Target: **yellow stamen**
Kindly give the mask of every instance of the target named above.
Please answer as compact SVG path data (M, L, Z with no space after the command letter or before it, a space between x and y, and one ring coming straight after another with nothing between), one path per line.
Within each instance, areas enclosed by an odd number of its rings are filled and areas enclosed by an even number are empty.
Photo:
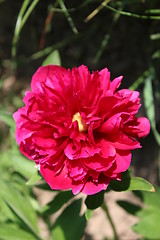
M88 128L86 124L84 122L79 112L77 112L73 115L72 122L77 121L78 122L79 132L85 132Z

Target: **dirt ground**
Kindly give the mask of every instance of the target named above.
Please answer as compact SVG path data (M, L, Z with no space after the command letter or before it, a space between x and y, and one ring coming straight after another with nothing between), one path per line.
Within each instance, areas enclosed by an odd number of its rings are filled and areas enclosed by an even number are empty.
M129 214L119 206L116 202L118 200L125 200L138 206L142 206L142 202L131 192L115 192L111 191L111 192L105 194L105 202L109 210L110 215L115 226L119 239L120 240L138 240L140 236L132 231L131 227L138 222L138 218L134 216ZM88 220L86 228L82 240L98 240L113 239L113 231L104 211L100 208L96 208L98 209L94 210L92 218ZM41 190L36 189L35 192L39 199L41 206L45 206L53 197L55 193L48 192L48 194ZM39 219L39 224L41 227L41 236L48 240L48 232L45 223ZM60 212L58 212L52 216L52 222L54 222L58 216L59 216ZM86 208L83 202L81 214L83 214ZM82 194L80 194L76 197L84 199L86 197Z

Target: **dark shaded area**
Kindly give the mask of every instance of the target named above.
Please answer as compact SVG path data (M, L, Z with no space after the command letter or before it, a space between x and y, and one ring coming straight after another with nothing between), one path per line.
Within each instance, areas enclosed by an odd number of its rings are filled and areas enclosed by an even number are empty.
M93 210L101 206L104 200L104 193L106 192L102 191L98 193L93 195L88 195L85 201L85 203L87 207L87 209L89 209Z
M138 211L142 210L140 209L142 208L137 205L131 203L127 201L124 201L121 200L117 201L118 205L123 208L124 208L124 210L133 215L135 215Z

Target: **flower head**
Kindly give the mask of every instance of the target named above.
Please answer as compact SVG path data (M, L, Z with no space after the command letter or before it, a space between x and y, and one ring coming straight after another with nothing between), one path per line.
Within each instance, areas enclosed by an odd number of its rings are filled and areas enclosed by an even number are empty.
M25 106L13 114L16 124L16 140L20 147L20 151L28 158L34 161L39 167L40 172L52 189L60 190L71 189L74 194L81 192L90 195L106 189L112 179L121 180L121 173L125 171L129 168L131 160L131 150L141 147L136 138L144 137L149 133L150 129L149 121L145 117L137 118L135 116L140 106L139 92L125 89L117 90L122 80L122 75L110 82L110 73L107 68L90 73L87 67L83 65L77 68L70 70L53 65L39 68L32 78L31 87L32 91L26 91L24 99Z

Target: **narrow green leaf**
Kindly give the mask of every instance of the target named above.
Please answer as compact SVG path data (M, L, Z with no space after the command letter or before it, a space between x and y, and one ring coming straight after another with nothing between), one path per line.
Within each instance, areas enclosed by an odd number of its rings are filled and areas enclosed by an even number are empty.
M12 57L14 58L16 55L16 50L17 52L16 46L18 42L20 35L20 33L27 20L32 12L39 1L40 0L33 0L30 6L28 8L28 6L30 2L30 0L24 0L22 6L18 15L18 16L15 29L14 35L12 43Z
M144 103L146 108L147 116L148 116L151 123L154 128L155 128L156 123L155 122L155 118L154 101L153 96L152 83L152 79L153 79L152 75L150 75L145 79L144 86L143 94L144 96Z
M160 16L148 15L150 16L146 15L141 15L129 12L118 10L108 5L105 5L104 7L112 11L120 14L125 16L137 18L142 19L147 19L160 20Z
M4 200L0 197L0 220L1 224L3 222L8 222L6 221L10 220L14 222L17 222L17 218L16 216L9 207Z
M80 216L81 203L81 199L75 201L66 208L59 217L53 227L52 232L51 230L52 239L68 240L75 239L81 239L82 235L83 235L86 224L85 216Z
M70 43L79 37L79 35L77 34L75 35L71 35L70 37L63 39L65 40L59 41L60 42L54 44L54 45L44 48L44 49L37 52L33 54L29 57L28 57L25 59L23 59L23 64L30 63L28 62L33 61L48 55L49 54L53 51L57 49L63 48L61 47L68 45L66 44Z
M6 125L14 129L15 129L15 123L11 114L8 113L3 111L0 111L0 121L4 122Z
M136 81L128 88L131 90L136 90L143 82L144 84L145 79L148 77L149 73L149 71L147 70L145 71L144 71L142 75L140 75Z
M9 155L12 164L15 170L18 172L23 176L28 179L28 178L32 177L33 173L34 175L35 169L35 163L32 161L24 157L19 151L20 150L14 149L16 151L11 151L10 157Z
M145 13L150 14L160 14L160 9L149 9L145 11Z
M0 181L0 186L1 192L0 194L1 196L13 211L27 226L38 238L39 239L37 232L38 232L37 221L37 217L35 212L28 200L15 189L11 183L6 183L2 181Z
M45 216L48 216L56 212L66 203L72 198L73 198L74 195L73 194L71 191L62 191L64 192L59 192L52 201L45 206L42 210L42 214Z
M42 179L42 177L37 169L35 169L35 171L28 181L27 180L26 185L35 185L38 181Z
M93 210L99 207L103 204L104 198L104 191L102 191L98 193L93 195L88 195L85 201L85 203L88 209Z
M15 57L16 55L16 45L18 41L21 29L21 24L23 16L23 15L25 12L30 2L30 0L24 0L18 15L15 27L15 28L12 44L12 48L11 53L12 51L12 57Z
M144 85L143 93L144 97L144 103L146 110L147 116L150 121L151 127L155 138L158 145L160 146L160 135L157 130L156 127L155 112L154 103L154 99L152 85L152 80L153 80L155 76L154 71L153 69L150 69L150 74L146 79Z
M63 12L66 17L69 24L72 30L75 34L78 34L78 32L77 28L76 28L74 23L65 5L63 0L58 0L60 6Z
M26 240L37 240L37 238L36 238L31 234L21 229L17 226L14 224L1 224L0 227L0 239L3 240L23 240L21 239Z
M150 37L151 40L156 40L160 39L160 33L154 33L156 34L151 34Z
M58 50L55 50L49 54L42 64L42 66L44 66L52 64L61 66L61 61L60 57L59 52Z
M92 218L93 212L93 210L87 208L85 212L85 213L86 220L90 220L88 219Z

